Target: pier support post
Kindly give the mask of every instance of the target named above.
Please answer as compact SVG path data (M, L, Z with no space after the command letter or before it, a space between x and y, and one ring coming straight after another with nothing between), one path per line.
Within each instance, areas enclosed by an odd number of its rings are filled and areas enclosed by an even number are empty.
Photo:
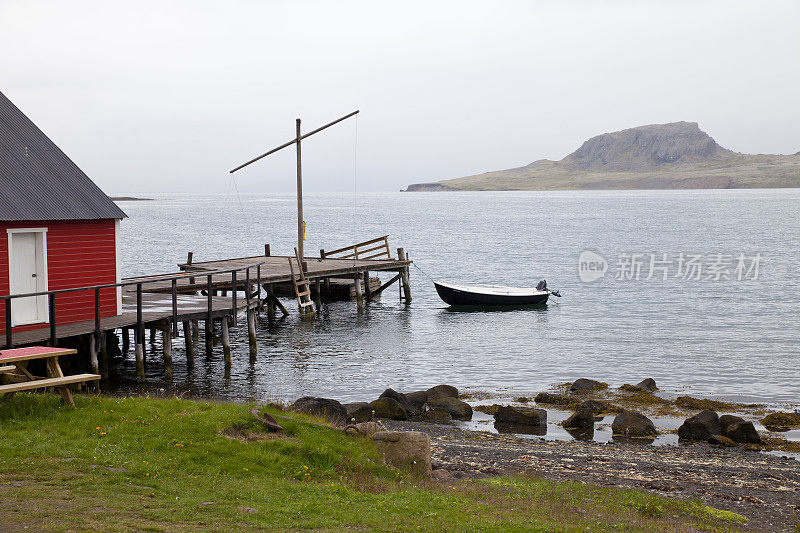
M89 339L90 364L91 368L91 372L95 374L99 374L98 355L98 348L96 336L92 334Z
M155 329L151 327L149 331L149 340L150 344L154 344L156 339L156 333Z
M130 332L129 328L122 328L122 346L121 350L124 356L129 351L130 345Z
M253 356L257 355L257 349L256 324L255 310L249 309L247 313L247 321L249 341L250 355Z
M145 377L144 360L143 329L136 332L134 342L135 340L135 352L136 366L137 378L141 381L143 381Z
M401 273L401 278L402 286L404 297L405 303L410 303L412 299L410 285L409 268L405 266ZM405 261L407 256L403 248L398 248L397 250L398 258L403 261Z
M206 356L209 357L212 355L213 347L213 320L205 319L205 346ZM223 317L222 323L225 323L227 328L227 317Z
M231 355L231 350L229 336L229 330L228 321L227 317L223 317L221 321L221 336L223 348L224 359L224 363L226 372L230 370L232 364Z
M357 304L358 309L361 310L364 308L364 300L361 283L361 276L356 275L354 279Z
M268 318L271 319L275 318L276 306L273 298L274 292L274 287L272 284L268 284L265 288L266 288L267 298L267 310Z
M324 279L325 293L325 297L326 301L330 301L331 297L330 284L330 278L326 277Z
M191 321L192 332L191 334L193 343L195 344L198 342L199 338L199 320L195 319Z
M167 321L162 330L162 338L165 375L168 380L171 380L173 376L172 341L172 335L171 324Z
M190 321L183 321L183 327L187 364L191 364L193 362L194 352L194 347L192 329Z
M101 378L106 381L109 377L109 362L107 340L107 335L104 330L100 335L99 357L99 361L101 373Z
M314 286L316 294L315 295L315 302L318 313L321 309L322 301L321 289L322 285L321 281L318 277L315 281Z
M365 271L363 275L364 291L365 296L367 301L371 301L372 295L371 293L369 271Z

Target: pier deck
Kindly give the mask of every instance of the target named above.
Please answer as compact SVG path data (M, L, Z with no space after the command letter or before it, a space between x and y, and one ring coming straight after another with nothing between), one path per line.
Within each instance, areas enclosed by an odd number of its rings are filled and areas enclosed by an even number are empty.
M151 324L170 321L172 317L172 295L143 292L142 303L142 319L145 324ZM123 291L123 314L101 318L100 325L103 331L113 330L119 328L134 328L137 323L136 291ZM180 294L177 297L179 321L192 320L203 320L207 318L207 296ZM58 339L94 333L96 327L94 319L56 326ZM15 331L13 335L14 345L22 345L45 342L50 339L49 327L24 331ZM232 297L212 296L213 307L212 316L218 318L232 315ZM237 301L237 310L245 311L247 301L240 297ZM0 347L5 345L5 335L0 335ZM250 307L254 307L258 303L253 300Z
M292 281L288 256L254 256L202 262L178 264L182 270L176 282L177 290L177 321L204 320L208 317L208 297L197 292L208 289L208 272L241 268L260 262L260 277L262 285ZM398 272L409 267L411 260L387 259L306 258L307 270L306 276L311 280L330 278L354 278L368 272L393 271ZM172 320L173 313L171 292L173 287L170 279L159 282L159 278L172 278L177 274L157 275L126 278L125 282L142 282L142 322L149 325ZM136 285L125 285L123 289L123 314L100 318L100 329L106 331L121 328L133 328L137 325ZM96 332L95 320L89 320L56 326L57 338L71 337ZM50 339L50 329L44 328L13 332L14 345L21 345L44 342ZM212 295L212 315L215 319L232 314L234 299L232 294L227 296ZM230 291L233 286L233 275L229 273L211 275L213 292ZM239 292L247 289L247 276L240 272L236 279L236 287ZM235 300L236 310L246 311L248 301L240 294ZM258 268L250 267L250 288L256 285L258 278ZM250 302L250 307L255 308L259 301L254 297ZM5 335L0 335L0 347L6 344Z

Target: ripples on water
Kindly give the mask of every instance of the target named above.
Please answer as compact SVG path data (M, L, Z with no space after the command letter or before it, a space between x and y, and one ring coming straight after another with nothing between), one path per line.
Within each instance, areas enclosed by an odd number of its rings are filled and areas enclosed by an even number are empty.
M156 345L144 389L190 390L192 395L241 400L291 399L309 393L348 401L372 399L389 386L405 392L444 382L463 388L529 395L556 383L584 376L609 382L613 386L653 376L662 390L754 402L800 403L800 230L800 189L782 190L423 193L341 194L308 194L304 200L308 228L307 255L389 233L391 248L405 247L414 261L432 277L464 283L476 282L531 286L543 277L564 295L541 309L463 313L446 309L428 279L412 268L413 303L408 307L399 302L394 286L359 314L353 301L326 304L316 321L300 321L291 300L285 302L292 316L269 323L264 315L259 328L259 355L251 362L243 319L233 337L234 363L229 378L224 373L220 345L210 359L200 354L190 369L183 355L182 338L174 342L175 374L172 383L165 383ZM196 261L263 253L263 243L271 243L273 254L288 254L295 242L295 201L292 195L244 194L240 203L234 196L156 196L157 201L122 203L130 218L123 222L122 263L124 276L172 271L191 249ZM680 253L763 255L759 279L745 281L613 280L618 254L667 252L674 258ZM578 254L588 248L609 260L609 271L603 281L581 283L577 271ZM128 356L120 391L142 390L130 378L136 374Z

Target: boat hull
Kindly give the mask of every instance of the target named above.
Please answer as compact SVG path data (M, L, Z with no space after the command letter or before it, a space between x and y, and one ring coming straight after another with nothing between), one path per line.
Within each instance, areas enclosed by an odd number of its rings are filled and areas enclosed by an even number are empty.
M493 294L465 291L442 285L438 283L434 283L437 292L442 300L446 303L452 306L518 306L537 305L544 304L548 301L549 293L529 295L511 295Z

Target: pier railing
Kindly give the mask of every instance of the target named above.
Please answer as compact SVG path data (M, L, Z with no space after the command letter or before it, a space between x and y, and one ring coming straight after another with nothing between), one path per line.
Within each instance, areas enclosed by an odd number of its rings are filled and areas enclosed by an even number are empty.
M171 320L173 332L177 335L178 304L177 299L178 289L177 280L191 278L186 272L161 276L155 276L151 279L138 278L133 280L115 283L20 294L12 294L0 296L0 301L4 301L5 313L5 348L13 348L12 301L16 299L47 296L49 317L50 345L55 347L57 343L56 304L58 295L86 291L92 291L94 295L94 303L95 341L99 344L102 331L101 324L100 297L102 289L136 286L136 334L141 343L144 336L144 328L142 302L142 295L144 286L158 283L171 282L172 308ZM199 276L195 272L191 277L194 284L193 278L206 276L207 306L206 325L207 329L213 321L213 276L230 274L232 295L231 312L235 317L237 310L237 273L245 271L245 296L248 310L251 306L251 299L254 295L250 291L251 284L256 283L258 288L257 295L259 309L261 305L261 266L266 262L262 261L231 269L204 272ZM255 276L250 273L255 269Z
M320 250L320 255L323 259L328 257L343 259L377 259L381 258L392 259L388 241L388 234L377 238L342 248L330 251Z

